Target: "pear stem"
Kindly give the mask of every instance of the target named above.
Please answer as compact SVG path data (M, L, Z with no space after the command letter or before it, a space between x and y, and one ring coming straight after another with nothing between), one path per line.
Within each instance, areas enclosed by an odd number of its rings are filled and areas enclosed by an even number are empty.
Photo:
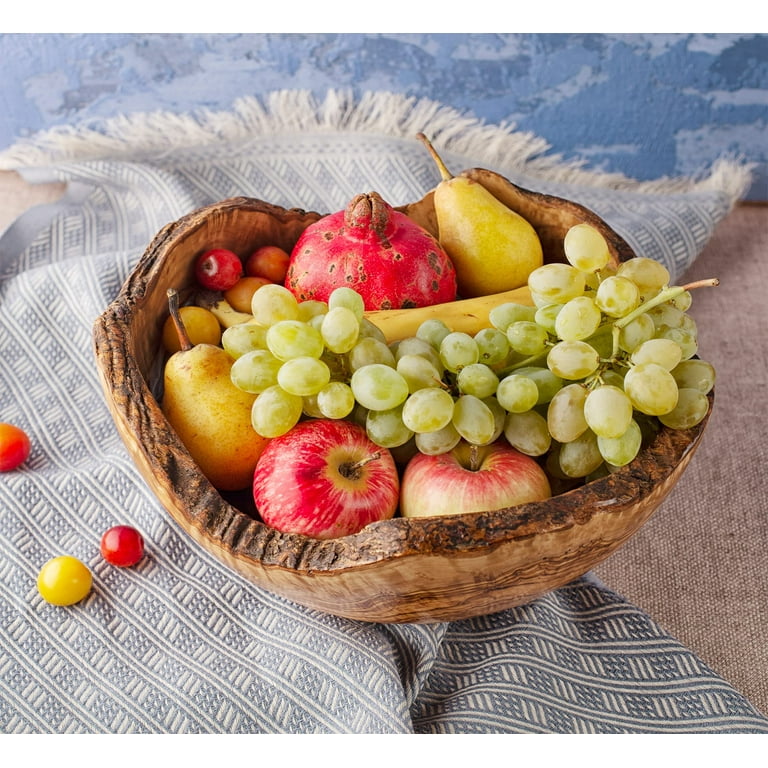
M167 294L169 305L169 311L179 337L181 351L188 351L193 347L179 312L179 298L178 293L175 289L171 288L167 290Z
M437 165L444 182L453 178L453 176L446 167L443 161L434 148L432 144L425 134L420 132L416 137L424 143L433 159Z

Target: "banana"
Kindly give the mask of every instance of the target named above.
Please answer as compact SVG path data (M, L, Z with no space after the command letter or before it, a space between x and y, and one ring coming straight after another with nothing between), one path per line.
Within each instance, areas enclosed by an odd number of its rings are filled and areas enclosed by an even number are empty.
M388 343L415 335L420 324L427 319L434 318L442 320L451 330L464 332L473 335L478 331L490 325L489 313L492 308L503 303L512 302L532 306L533 302L527 285L515 289L499 293L418 308L370 311L365 313L365 317L377 326L384 334Z
M441 319L451 330L464 332L473 335L481 329L489 326L489 313L492 308L505 302L514 302L530 306L533 304L528 287L524 286L519 288L495 294L415 308L403 309L368 311L364 315L384 333L388 343L415 335L420 324L426 319L435 318ZM236 311L221 294L211 291L199 291L195 296L195 303L209 310L216 316L223 328L253 320L252 314Z
M227 328L245 322L251 321L254 317L250 314L237 311L231 305L221 294L211 291L198 291L195 296L195 304L211 311L216 317L223 328Z

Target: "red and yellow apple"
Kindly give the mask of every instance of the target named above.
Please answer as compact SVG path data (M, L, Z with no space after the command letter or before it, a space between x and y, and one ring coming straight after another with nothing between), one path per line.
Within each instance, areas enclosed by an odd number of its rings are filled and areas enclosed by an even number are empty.
M283 532L303 534L317 539L329 539L356 533L370 523L392 517L397 509L400 485L398 471L390 452L372 442L362 427L347 420L314 419L301 422L284 435L272 438L261 455L255 469L253 481L253 500L264 523Z
M552 495L547 475L534 459L521 453L502 440L483 446L473 446L462 440L457 446L447 453L436 455L417 454L407 464L401 481L400 512L403 517L424 517L497 510L535 501L545 500Z

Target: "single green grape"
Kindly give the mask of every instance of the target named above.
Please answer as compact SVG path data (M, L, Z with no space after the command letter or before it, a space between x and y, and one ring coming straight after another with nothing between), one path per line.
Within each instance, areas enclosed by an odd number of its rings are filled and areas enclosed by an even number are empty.
M680 349L682 360L688 360L694 357L698 351L698 345L697 334L695 330L693 332L683 328L670 328L666 327L657 332L657 339L665 339L674 342Z
M498 388L499 380L495 372L488 366L482 363L475 363L463 367L458 373L456 381L460 394L470 394L482 399L492 396Z
M251 310L255 321L259 324L268 327L282 320L299 320L299 303L294 295L282 285L269 283L261 286L254 292L251 303Z
M525 375L512 373L500 380L496 392L496 399L505 411L512 413L522 413L530 410L537 404L539 397L539 389L534 378Z
M452 450L461 441L461 436L450 421L446 426L439 430L433 432L423 433L417 433L415 436L415 442L416 446L420 452L429 455L439 455L444 454Z
M361 367L353 373L349 383L357 402L369 410L388 410L396 407L404 402L409 394L408 384L404 377L389 365L375 363Z
M699 424L707 414L709 407L709 401L706 395L702 393L696 388L680 388L677 403L673 409L667 413L658 416L660 422L666 426L675 429L689 429Z
M642 432L637 422L632 418L626 431L618 437L610 437L598 436L597 441L598 449L605 462L612 466L617 467L625 466L635 459L640 450L642 443Z
M619 345L620 349L630 354L639 346L646 341L654 337L656 329L652 319L645 313L640 315L624 326L620 328L619 335Z
M441 430L450 423L454 415L454 399L448 391L438 388L432 387L417 390L408 397L402 408L402 419L407 428L416 434L434 432Z
M534 307L513 302L504 302L491 308L489 312L489 321L492 327L504 333L512 323L520 321L534 321L534 316L536 311Z
M367 365L375 363L384 364L393 368L395 367L395 357L388 345L384 342L374 337L365 337L359 339L346 356L349 369L352 372Z
M559 450L559 461L562 472L567 476L573 478L579 478L584 477L597 470L604 460L598 446L598 438L591 430L587 430L574 440L570 442L561 444Z
M323 318L320 328L320 333L326 347L333 352L340 354L348 353L354 346L358 340L360 331L360 322L354 311L348 307L341 305L330 308L329 304L329 310Z
M506 420L507 413L495 396L490 396L482 399L482 401L490 410L494 418L494 431L492 437L488 442L493 442L499 438L503 433Z
M628 279L638 287L642 299L646 301L668 285L670 280L670 273L664 265L653 259L645 257L634 257L619 264L616 274Z
M330 371L328 367L323 361L313 357L295 357L283 363L277 374L277 382L282 389L291 394L301 397L318 394L330 381Z
M653 338L644 342L633 351L630 357L631 362L635 364L648 363L655 363L670 371L677 366L679 362L683 359L683 352L679 344L670 339L664 338Z
M510 347L506 334L495 328L490 327L482 329L475 334L474 339L477 344L479 352L479 362L491 366L499 364L506 360L509 355Z
M365 308L362 296L352 288L344 286L339 286L331 291L328 297L328 309L332 310L337 307L344 307L352 311L357 320L358 324L362 321Z
M342 381L331 381L318 391L316 395L317 408L320 414L326 418L335 419L339 419L346 418L353 410L355 403L354 395L349 385Z
M430 360L422 356L413 354L406 354L399 358L396 365L396 369L408 383L409 392L413 393L422 388L433 388L442 386L441 374Z
M436 369L442 374L443 369L443 365L440 358L439 352L428 342L416 336L411 336L401 340L394 345L394 355L396 362L402 357L406 355L415 355L423 357L431 362Z
M272 325L267 331L265 337L267 348L279 360L286 361L296 357L312 357L319 358L323 353L325 346L321 335L312 325L296 320L281 320Z
M477 343L471 335L461 332L451 332L442 340L439 353L441 362L446 369L454 373L464 366L478 362L480 353Z
M543 264L537 268L529 275L528 284L531 293L546 303L564 303L583 294L585 289L585 274L570 264L556 263Z
M384 333L379 327L366 317L363 317L359 324L359 339L368 338L374 338L386 344L386 336Z
M221 344L223 348L233 359L237 359L244 354L253 350L266 348L266 334L268 329L253 322L245 322L228 327L223 332L221 338Z
M586 339L594 334L600 325L602 318L601 312L593 299L587 296L581 296L568 300L562 307L555 319L555 333L562 341L574 341Z
M678 386L671 373L665 368L655 363L643 363L634 366L627 372L624 378L624 390L630 399L634 408L647 415L659 416L669 413L677 405L678 397Z
M680 309L670 302L667 302L648 309L647 315L652 319L657 330L664 327L675 328L683 327L685 314Z
M586 387L578 383L572 383L565 386L554 395L547 408L547 427L552 438L562 443L569 442L580 436L588 427L584 412L584 406L588 393Z
M477 445L484 445L492 440L496 429L496 423L493 412L481 399L471 395L462 395L455 401L452 418L452 423L461 436L468 442Z
M552 303L539 307L536 311L534 317L534 322L539 325L552 335L556 334L555 325L556 318L560 311L564 305L557 303Z
M682 360L671 372L679 388L694 389L705 395L709 393L714 386L716 378L716 372L714 367L711 363L698 359Z
M302 414L304 405L302 397L291 394L282 389L278 384L264 390L255 400L252 407L251 418L253 428L261 437L272 438L285 434L297 424Z
M566 380L577 380L585 378L595 372L600 364L600 356L593 346L584 341L577 340L573 341L561 341L552 347L547 356L547 366L556 376Z
M235 386L244 391L254 394L258 394L277 383L277 376L282 364L268 349L257 349L245 353L235 360L230 370L230 377Z
M640 292L637 286L628 278L615 275L604 279L597 288L595 302L598 308L607 315L614 318L622 318L640 305Z
M421 323L416 332L416 337L430 344L435 350L439 350L440 344L443 338L451 331L444 322L438 318L429 318Z
M603 235L594 227L586 223L582 223L570 227L565 236L563 244L565 256L568 262L582 272L595 272L604 268L610 260L610 254L607 243Z
M367 413L365 428L368 436L375 444L385 448L393 448L401 446L408 442L414 434L405 424L402 417L403 406L399 405L391 409L371 411Z
M545 350L549 336L545 328L539 325L534 321L516 321L508 326L506 333L510 348L516 352L526 356L537 355Z
M617 438L624 434L628 428L633 416L633 405L629 398L621 388L605 384L592 389L588 394L584 403L584 417L589 427L598 437Z
M552 443L552 439L548 430L546 419L537 410L532 410L522 413L508 413L504 425L504 436L511 445L522 453L531 456L542 456L547 453Z
M302 397L303 405L302 404L303 414L311 418L323 418L327 416L320 410L317 399L319 395L315 394Z

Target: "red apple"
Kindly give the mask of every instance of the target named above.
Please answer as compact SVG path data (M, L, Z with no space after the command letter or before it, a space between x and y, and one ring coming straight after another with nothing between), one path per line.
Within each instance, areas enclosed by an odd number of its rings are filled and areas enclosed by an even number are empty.
M299 533L318 539L328 539L355 533L370 523L393 517L397 507L399 494L399 475L391 454L371 441L362 427L346 420L314 419L301 422L284 435L270 439L256 466L253 483L253 499L264 523L282 532Z
M536 461L513 448L504 439L485 446L473 446L462 440L453 450L439 455L418 454L409 461L404 472L401 485L400 512L403 517L423 517L497 510L533 501L545 500L552 495L548 477Z

